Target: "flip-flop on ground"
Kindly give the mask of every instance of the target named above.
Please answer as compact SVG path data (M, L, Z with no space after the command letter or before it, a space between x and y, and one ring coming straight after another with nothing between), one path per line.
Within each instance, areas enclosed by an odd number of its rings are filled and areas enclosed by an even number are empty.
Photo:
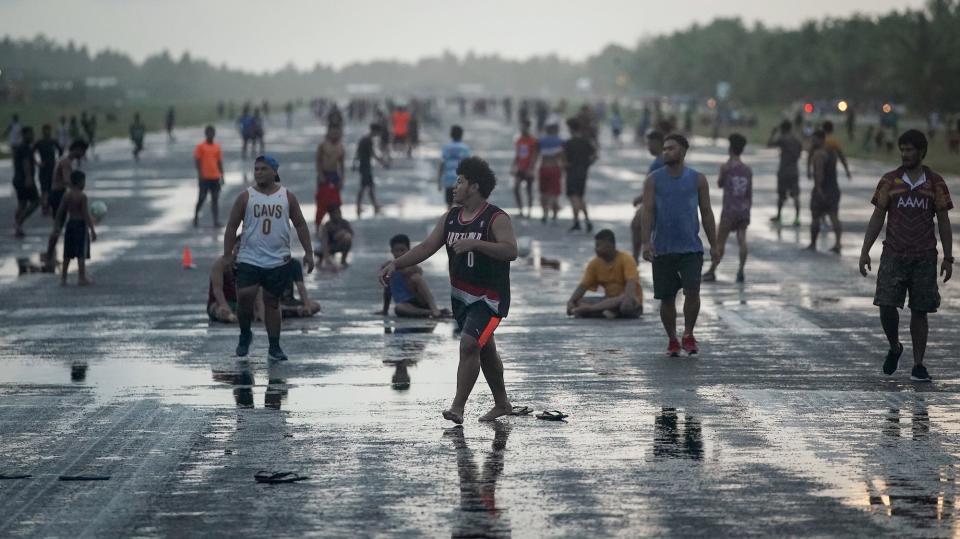
M508 415L517 416L526 416L532 413L532 408L525 406L520 406L518 407L514 407L512 412Z

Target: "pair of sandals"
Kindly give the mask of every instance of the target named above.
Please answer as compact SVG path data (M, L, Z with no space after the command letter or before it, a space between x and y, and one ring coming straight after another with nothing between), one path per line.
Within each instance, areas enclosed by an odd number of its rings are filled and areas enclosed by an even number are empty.
M545 411L535 416L538 419L552 421L564 421L569 415L557 410L550 411ZM510 415L515 416L526 416L532 413L533 410L527 406L514 407Z

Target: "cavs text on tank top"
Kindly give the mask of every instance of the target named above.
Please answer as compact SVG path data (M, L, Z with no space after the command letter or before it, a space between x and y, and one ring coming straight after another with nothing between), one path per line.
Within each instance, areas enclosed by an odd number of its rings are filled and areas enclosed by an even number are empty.
M290 242L290 225L289 202L286 187L280 187L275 193L268 195L260 192L250 186L247 190L249 196L244 214L240 250L236 261L267 269L276 268L287 263L291 259Z

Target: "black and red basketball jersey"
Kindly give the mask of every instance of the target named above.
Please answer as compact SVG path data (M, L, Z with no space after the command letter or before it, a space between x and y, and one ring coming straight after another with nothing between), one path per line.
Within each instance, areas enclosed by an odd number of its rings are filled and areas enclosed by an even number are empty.
M463 207L454 207L449 211L444 226L444 233L449 264L449 271L452 290L452 299L468 305L482 301L501 318L506 317L509 309L510 297L510 263L492 258L479 252L473 251L457 255L451 246L460 239L474 239L484 241L495 241L491 231L491 225L494 219L501 215L508 219L507 214L501 209L486 202L476 216L468 222L461 219Z

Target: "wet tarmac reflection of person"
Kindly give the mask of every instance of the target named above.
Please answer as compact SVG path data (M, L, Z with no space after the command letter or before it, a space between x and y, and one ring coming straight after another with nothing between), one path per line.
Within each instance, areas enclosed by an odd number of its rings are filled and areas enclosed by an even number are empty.
M264 397L264 407L276 410L280 410L283 404L287 399L289 392L289 388L287 384L286 364L269 363L268 366L268 383Z
M212 369L212 376L214 381L232 385L234 399L237 407L251 409L255 407L253 389L256 384L252 368L248 360L238 360L233 369L223 370ZM268 366L268 383L264 396L264 407L279 410L289 394L285 365L271 362Z
M923 401L915 401L907 412L893 407L886 413L881 429L882 434L888 438L880 444L879 450L884 456L877 459L879 473L868 476L867 485L870 505L882 511L889 517L898 517L910 520L913 526L921 528L937 527L951 520L957 499L956 490L952 478L943 481L942 465L934 459L922 457L918 455L935 455L942 450L933 443L927 406ZM909 426L902 421L909 418Z
M71 365L71 372L70 376L72 382L79 383L85 381L88 369L88 364L85 362L76 362Z
M385 350L386 356L382 363L395 367L390 386L397 391L409 390L411 379L407 368L417 363L424 353L426 345L425 341L391 337L387 340ZM407 327L394 327L385 323L384 329L385 335L421 334L433 333L437 324L428 322L427 325Z
M466 442L462 426L453 427L445 430L444 436L452 440L456 454L461 496L455 526L451 534L452 538L481 537L511 537L510 521L506 518L506 510L497 508L496 499L496 484L504 469L504 458L507 440L511 429L509 423L492 422L491 425L495 433L491 448L484 461L482 470L477 467L473 453Z
M678 414L676 408L668 407L663 407L660 413L656 415L655 420L653 452L656 458L672 458L702 460L704 453L701 422L688 413L684 414L682 429L678 426Z

